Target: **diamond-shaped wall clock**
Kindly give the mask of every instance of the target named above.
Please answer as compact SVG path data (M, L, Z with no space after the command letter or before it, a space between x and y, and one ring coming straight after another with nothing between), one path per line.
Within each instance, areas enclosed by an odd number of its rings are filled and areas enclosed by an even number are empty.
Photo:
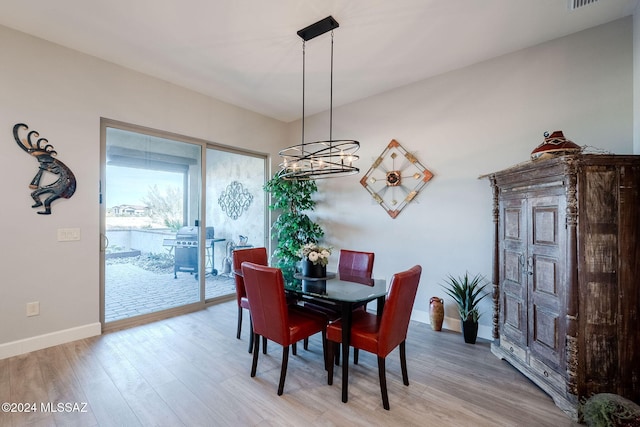
M422 165L413 154L408 152L394 139L388 145L360 181L361 184L394 220L404 207L416 197L419 192L434 175Z

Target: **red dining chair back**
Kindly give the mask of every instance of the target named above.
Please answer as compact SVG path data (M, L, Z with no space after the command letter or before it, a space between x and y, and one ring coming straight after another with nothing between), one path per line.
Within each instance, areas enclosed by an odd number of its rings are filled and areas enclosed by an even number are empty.
M405 343L412 310L417 292L422 269L418 264L409 270L397 273L393 276L383 312L381 316L359 310L354 311L351 328L351 346L377 355L379 376L383 407L388 410L389 406L386 378L385 357L399 345L401 367L404 385L409 385L406 363ZM342 326L340 320L328 325L327 330L327 340L330 341L328 349L329 355L327 360L332 360L333 354L341 341L342 333ZM329 363L328 368L328 383L333 384L333 363Z
M345 274L353 276L363 276L371 279L375 255L373 252L366 252L341 249L338 264L338 271L340 275Z
M285 380L288 361L289 347L295 343L319 332L323 334L323 358L326 367L325 346L326 339L325 334L327 321L325 316L309 311L305 311L300 307L288 306L284 288L284 281L281 269L245 262L241 266L244 278L244 282L249 302L253 326L254 339L253 358L251 377L256 375L260 337L266 338L283 346L283 354L278 395L282 395Z
M263 265L268 265L268 257L266 247L258 247L256 248L252 248L235 250L232 255L233 261L233 271L237 272L241 270L241 264L245 261ZM243 277L239 274L235 274L235 286L238 309L237 324L237 339L240 339L241 335L243 309L249 310L249 305L246 293ZM249 345L249 352L251 352L253 345L253 332L250 330Z
M347 280L364 284L373 285L373 282L361 281L358 279L371 279L375 256L373 252L354 251L354 250L341 249L338 265L338 271L341 278ZM358 364L358 351L354 350L354 363ZM367 302L355 308L361 308L362 310L366 310ZM339 361L339 357L336 357L336 361Z

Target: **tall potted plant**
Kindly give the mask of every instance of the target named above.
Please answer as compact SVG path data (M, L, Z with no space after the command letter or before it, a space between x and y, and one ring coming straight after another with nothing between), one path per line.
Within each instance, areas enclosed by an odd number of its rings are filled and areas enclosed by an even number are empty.
M449 275L446 281L446 285L443 285L444 291L456 302L461 320L463 335L466 343L475 344L478 330L478 321L481 315L478 308L479 302L489 294L483 291L487 285L483 276L478 274L470 278L467 272L464 276L456 277Z
M277 210L281 211L272 226L272 236L277 239L277 245L273 255L277 260L277 266L288 271L292 271L301 259L300 248L309 243L316 243L324 236L324 232L320 226L309 218L305 211L313 211L316 202L311 197L318 190L314 180L284 180L277 174L265 184L264 188L271 196L270 210Z

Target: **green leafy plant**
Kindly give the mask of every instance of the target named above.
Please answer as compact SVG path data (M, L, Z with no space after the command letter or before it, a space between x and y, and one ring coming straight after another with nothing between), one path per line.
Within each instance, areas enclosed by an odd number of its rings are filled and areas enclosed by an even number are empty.
M441 285L446 293L457 303L460 316L463 321L467 321L471 320L477 322L481 315L478 309L478 303L489 294L483 291L487 285L483 276L478 274L470 278L467 272L463 277L454 277L450 274L446 280L446 285Z
M301 260L300 248L309 243L316 243L324 236L324 232L320 226L309 218L305 211L313 211L315 204L312 195L318 190L314 180L287 180L280 178L277 174L265 184L264 190L271 194L270 210L281 210L280 214L272 226L273 237L277 238L277 246L274 252L274 256L277 260L277 266L283 269L293 269L296 263Z
M581 401L580 410L583 421L590 427L601 427L618 426L635 427L640 426L640 406L627 399L615 394L606 393L592 395L589 399Z
M176 231L183 226L182 197L182 191L177 187L166 187L163 195L156 184L148 187L148 194L141 200L149 209L151 218L162 220L165 226L171 230Z

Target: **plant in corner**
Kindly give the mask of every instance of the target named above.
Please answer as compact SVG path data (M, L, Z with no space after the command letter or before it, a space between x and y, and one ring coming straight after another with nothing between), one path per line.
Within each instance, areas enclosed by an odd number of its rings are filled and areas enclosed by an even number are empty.
M474 344L477 338L478 326L478 321L481 314L478 308L479 302L489 294L483 291L487 285L483 276L478 274L470 278L467 272L465 275L457 278L449 275L446 281L446 285L442 285L445 292L456 302L461 320L463 334L466 343Z
M264 185L264 190L272 195L269 210L281 210L280 214L272 225L273 237L277 238L277 246L274 252L274 256L277 260L277 266L284 270L293 271L296 265L301 259L300 248L309 243L316 243L324 236L324 232L320 226L309 218L305 211L312 211L316 205L311 196L318 190L314 180L284 180L277 174Z

